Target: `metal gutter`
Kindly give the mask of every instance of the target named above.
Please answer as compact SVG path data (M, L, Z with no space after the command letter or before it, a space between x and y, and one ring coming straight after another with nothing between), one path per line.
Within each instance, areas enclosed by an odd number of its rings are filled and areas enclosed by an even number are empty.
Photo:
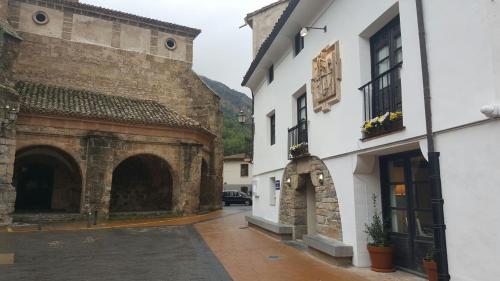
M432 210L433 220L435 256L438 268L438 280L443 281L447 281L451 278L449 273L448 264L446 238L446 227L444 219L444 200L442 195L442 191L440 169L440 162L439 160L440 154L435 148L432 115L430 81L426 37L423 8L422 0L416 0L416 6L421 59L422 69L422 76L424 97L426 126L426 136L428 148L428 157L430 169L430 174L432 193Z

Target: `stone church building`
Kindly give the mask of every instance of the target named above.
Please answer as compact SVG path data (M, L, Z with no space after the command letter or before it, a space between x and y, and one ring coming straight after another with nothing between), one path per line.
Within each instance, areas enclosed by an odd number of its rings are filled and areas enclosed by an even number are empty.
M144 212L184 214L221 208L223 150L221 138L222 114L219 109L219 98L209 90L192 70L193 42L201 30L80 3L76 0L0 0L0 225L10 224L17 215L40 213L77 219L96 212L100 220L107 220L111 214Z

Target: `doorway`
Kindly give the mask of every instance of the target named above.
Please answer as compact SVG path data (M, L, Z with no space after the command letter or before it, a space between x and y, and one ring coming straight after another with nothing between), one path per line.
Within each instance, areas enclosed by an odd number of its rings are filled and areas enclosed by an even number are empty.
M422 155L420 151L413 151L411 152L387 156L381 158L381 175L382 197L384 221L388 223L387 227L389 231L389 238L395 247L395 257L394 261L396 266L413 271L423 272L422 261L427 251L433 245L433 225L431 199L432 193L429 175L429 166L427 161Z

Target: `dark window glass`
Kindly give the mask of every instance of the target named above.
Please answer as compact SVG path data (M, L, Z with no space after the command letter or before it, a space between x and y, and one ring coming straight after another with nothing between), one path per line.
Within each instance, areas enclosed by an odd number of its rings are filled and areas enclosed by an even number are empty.
M294 44L295 55L298 55L304 48L305 44L304 39L305 38L300 35L300 32L296 34L295 39L295 46Z
M397 17L370 38L371 51L373 88L372 107L372 117L380 116L388 112L402 111L401 92L400 69L395 67L402 63L403 58L400 23L399 17Z
M268 83L269 83L273 82L274 78L274 65L272 65L269 67L268 74Z
M248 177L249 173L249 165L247 164L241 164L240 167L240 173L241 177Z
M304 143L308 142L307 131L307 103L306 94L303 94L303 95L297 98L297 113L298 139L298 143Z
M275 137L275 116L274 114L268 118L270 118L270 125L271 141L271 145L274 145L276 140Z

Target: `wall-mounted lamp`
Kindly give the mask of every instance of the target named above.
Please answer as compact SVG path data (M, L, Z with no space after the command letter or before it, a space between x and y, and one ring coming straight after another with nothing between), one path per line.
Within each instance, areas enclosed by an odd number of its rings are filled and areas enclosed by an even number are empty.
M289 176L286 180L287 185L288 184L291 184L291 179Z
M320 173L318 176L319 183L322 185L324 182L324 177L323 173Z
M326 34L327 30L327 26L325 24L325 26L321 28L322 27L306 27L302 28L302 30L300 32L300 36L303 37L307 36L307 35L311 29L314 30L323 30Z
M242 109L238 115L238 122L241 124L245 124L246 122L246 115Z

